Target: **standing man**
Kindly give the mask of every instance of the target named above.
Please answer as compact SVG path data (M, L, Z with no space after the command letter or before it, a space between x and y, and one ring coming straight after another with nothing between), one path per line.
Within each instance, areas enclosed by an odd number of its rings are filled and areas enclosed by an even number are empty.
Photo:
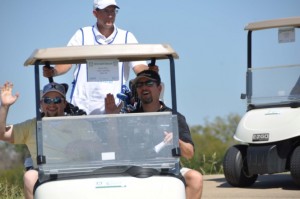
M162 88L161 83L161 79L158 73L152 70L145 70L139 73L138 73L136 78L132 82L136 90L140 103L139 107L134 111L134 113L145 112L166 112L164 111L172 112L172 110L163 103L160 99L160 95ZM198 171L187 168L182 168L180 171L186 182L186 199L200 199L202 194L203 184L203 180L202 175ZM181 155L187 159L191 159L194 155L194 146L189 129L184 116L177 112L178 121L179 141L179 146L181 151ZM112 95L108 94L105 100L106 112L109 113L117 113L118 111L116 106Z
M87 69L85 64L77 65L77 66L74 72L74 76L73 87L71 95L71 103L87 112L87 114L100 114L104 113L104 100L107 93L111 92L117 101L116 95L121 92L122 85L124 85L128 79L130 70L131 67L136 74L148 68L146 62L140 61L138 62L129 62L119 63L119 79L115 81L97 82L88 82L87 77ZM122 44L133 43L138 43L134 35L130 32L120 29L114 24L119 8L115 0L94 0L93 9L93 14L97 21L95 25L81 28L75 33L69 42L67 46L96 45ZM63 74L70 70L72 65L57 65L54 67L48 68L44 66L44 77L51 77Z

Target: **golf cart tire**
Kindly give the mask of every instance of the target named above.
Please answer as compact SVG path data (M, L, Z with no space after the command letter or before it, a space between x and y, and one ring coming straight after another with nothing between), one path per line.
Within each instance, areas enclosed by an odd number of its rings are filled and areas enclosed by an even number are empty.
M300 186L300 146L297 146L294 150L292 156L291 155L290 166L290 172L293 179L295 183L299 186Z
M226 153L224 157L223 164L225 178L227 182L231 185L235 187L244 187L251 186L257 179L258 175L253 175L251 176L247 175L246 156L247 146L245 145L237 145L229 148Z

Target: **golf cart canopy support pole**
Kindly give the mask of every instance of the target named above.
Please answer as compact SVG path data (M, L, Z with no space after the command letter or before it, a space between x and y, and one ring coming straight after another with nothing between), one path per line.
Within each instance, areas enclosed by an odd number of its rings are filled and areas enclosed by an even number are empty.
M171 85L171 89L172 105L172 114L177 114L177 106L176 93L176 89L175 72L175 65L174 60L172 55L167 56L169 57L170 63L170 73Z
M40 107L40 102L41 98L40 93L40 85L39 70L40 60L36 60L35 65L34 63L35 87L36 111L36 143L39 143L38 139L39 139L40 134L39 134L41 126L40 127L40 122L42 118L41 116ZM37 147L37 163L39 164L46 160L44 158L41 154L43 154L42 148L37 144L36 149Z
M35 73L35 93L36 97L35 95L36 103L36 119L37 121L41 121L40 104L40 85L39 70L40 60L37 60L35 63L34 71Z
M252 31L250 30L248 31L247 40L247 67L246 82L249 82L246 85L247 100L248 102L249 103L252 96L252 73L250 69L252 68Z

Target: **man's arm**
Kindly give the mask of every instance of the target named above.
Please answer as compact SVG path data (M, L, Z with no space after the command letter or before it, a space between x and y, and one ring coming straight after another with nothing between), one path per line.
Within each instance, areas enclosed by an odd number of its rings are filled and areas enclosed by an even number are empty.
M146 70L149 69L147 65L143 64L137 64L139 65L135 65L133 68L133 69L136 75L137 74L139 74L137 73L144 71L142 70Z
M51 68L44 66L43 69L43 76L46 77L52 77L62 75L69 71L71 69L72 65L73 64L60 64L53 67L49 67ZM148 66L144 64L139 64L133 67L133 72L134 70L135 74L139 74L138 73L148 69Z
M179 139L179 145L181 152L181 156L186 157L184 158L191 159L194 155L194 146L190 132L189 127L184 116L182 114L178 113L178 121Z
M51 77L58 76L64 74L70 70L72 66L72 64L59 64L61 65L57 65L54 67L49 67L51 68L44 66L43 69L43 76L46 77Z
M5 107L1 105L0 110L0 140L12 143L13 139L13 130L12 126L6 126L6 120L8 112L9 107Z
M13 141L13 127L11 126L6 127L6 121L9 109L10 106L16 101L19 96L18 92L17 94L13 96L12 93L13 84L9 82L6 82L1 88L1 97L0 116L0 140L1 140L12 143Z
M194 148L192 144L184 142L185 141L179 140L179 145L181 153L181 156L187 158L187 159L191 159L194 155Z

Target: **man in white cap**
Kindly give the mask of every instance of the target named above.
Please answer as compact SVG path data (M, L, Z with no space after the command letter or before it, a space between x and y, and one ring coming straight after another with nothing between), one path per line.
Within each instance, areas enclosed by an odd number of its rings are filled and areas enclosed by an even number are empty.
M0 140L5 141L9 143L16 144L26 144L29 150L32 157L37 157L36 140L36 119L34 118L18 124L7 126L6 124L6 120L10 106L14 104L18 100L19 94L12 95L13 83L7 82L1 87L0 98ZM48 84L44 87L41 102L41 109L45 116L46 117L64 116L64 110L67 104L65 97L66 92L64 86L53 82ZM25 172L24 177L24 194L26 199L33 199L33 188L38 178L38 174L37 170L30 170ZM33 162L34 168L37 168L37 163L36 158L33 158Z
M95 82L89 82L87 78L87 67L85 64L77 65L74 74L73 88L71 94L71 103L87 112L87 114L101 114L105 112L104 103L105 96L108 92L112 93L117 101L116 95L121 92L122 85L124 85L128 79L130 70L131 67L136 74L148 68L147 64L143 61L137 62L129 62L119 63L119 70L118 68L119 77L117 81ZM67 46L96 45L122 44L131 43L138 43L136 38L131 32L120 29L114 23L119 7L115 0L94 0L93 9L93 15L96 17L97 21L95 25L81 28L75 33L69 42ZM51 68L44 67L44 77L51 77L63 74L70 70L72 65L57 65Z
M14 95L12 94L13 86L12 82L7 82L2 86L0 88L0 140L13 144L25 144L28 148L32 158L26 160L32 160L33 165L29 164L30 168L32 166L33 168L27 170L24 174L23 180L24 182L24 195L26 199L33 199L33 193L34 187L38 179L37 162L36 129L36 118L30 119L20 123L12 125L7 125L6 120L8 113L9 109L17 100L19 96L18 93ZM67 105L66 96L66 87L62 84L53 82L44 86L41 98L40 105L41 112L43 113L44 117L54 117L65 116L65 109ZM64 143L58 143L55 149L56 152L67 147L63 144L69 144L68 146L72 147L72 152L74 152L74 148L83 151L87 150L88 146L84 141L85 147L78 147L81 143L76 140L78 142L74 142L75 148L70 143L72 142ZM70 123L71 127L67 126L63 128L69 128L80 129L79 131L83 133L83 137L84 136L88 135L84 132L91 132L91 128L88 123L82 123L78 124L74 123ZM83 140L92 143L95 139L92 134L89 133L87 139ZM69 142L74 136L71 132L68 136ZM52 132L54 135L56 131L54 127ZM65 154L65 151L62 152ZM91 145L95 146L94 144Z

